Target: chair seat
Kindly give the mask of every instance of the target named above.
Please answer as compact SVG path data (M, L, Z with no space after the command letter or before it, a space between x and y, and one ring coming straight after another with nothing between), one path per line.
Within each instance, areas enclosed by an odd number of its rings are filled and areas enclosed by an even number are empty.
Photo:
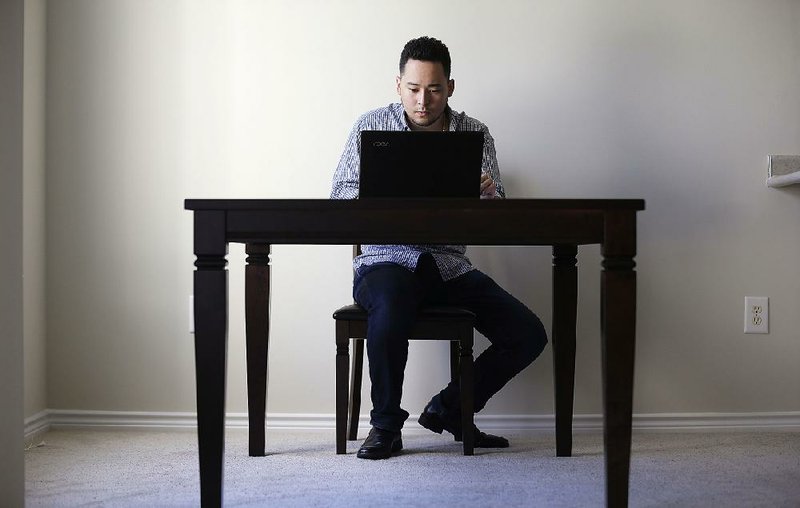
M448 321L452 321L461 319L472 322L475 318L475 314L462 308L446 306L429 306L421 309L419 316L420 320L431 321L443 320ZM363 321L367 321L367 313L365 309L357 304L352 304L337 309L333 314L334 320Z

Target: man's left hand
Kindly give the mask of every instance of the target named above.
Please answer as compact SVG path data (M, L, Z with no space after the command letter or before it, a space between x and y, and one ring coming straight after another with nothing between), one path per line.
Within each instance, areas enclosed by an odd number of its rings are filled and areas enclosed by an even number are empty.
M482 173L481 177L480 188L480 199L489 199L500 198L497 194L496 184L488 174Z

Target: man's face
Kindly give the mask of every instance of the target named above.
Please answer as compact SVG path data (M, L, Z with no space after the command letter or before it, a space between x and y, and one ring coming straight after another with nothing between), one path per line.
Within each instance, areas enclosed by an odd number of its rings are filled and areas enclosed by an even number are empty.
M448 99L454 92L454 80L447 80L442 63L408 59L403 74L397 77L397 91L399 95L411 127L422 130L442 130L444 119L443 114L447 105Z

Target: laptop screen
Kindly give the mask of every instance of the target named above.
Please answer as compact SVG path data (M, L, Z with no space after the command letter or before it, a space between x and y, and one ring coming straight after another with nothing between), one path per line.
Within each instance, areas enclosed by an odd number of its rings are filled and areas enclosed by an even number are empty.
M361 138L359 198L479 198L484 136L483 132L467 131L447 132L396 131L361 131Z

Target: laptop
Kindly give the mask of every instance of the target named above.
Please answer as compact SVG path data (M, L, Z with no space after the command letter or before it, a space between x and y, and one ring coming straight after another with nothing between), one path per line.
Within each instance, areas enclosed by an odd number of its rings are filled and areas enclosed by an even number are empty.
M361 149L359 193L360 198L479 198L484 138L483 132L465 131L449 132L395 131L366 131L361 131Z

